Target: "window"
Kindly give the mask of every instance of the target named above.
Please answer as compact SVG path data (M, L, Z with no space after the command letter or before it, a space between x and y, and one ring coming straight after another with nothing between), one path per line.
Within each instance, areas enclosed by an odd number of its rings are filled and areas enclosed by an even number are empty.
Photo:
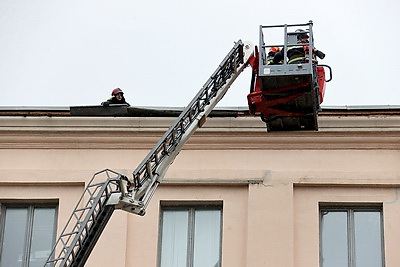
M322 207L320 210L320 232L321 243L320 267L335 267L339 266L344 267L384 267L383 244L382 211L382 207L358 207L348 208Z
M187 207L183 208L179 207L164 207L161 212L160 245L159 267L217 267L221 266L221 219L222 213L220 208L216 207Z
M54 244L56 232L56 205L2 205L1 212L1 234L0 267L8 267L10 266L21 267L30 266L28 267L44 266Z

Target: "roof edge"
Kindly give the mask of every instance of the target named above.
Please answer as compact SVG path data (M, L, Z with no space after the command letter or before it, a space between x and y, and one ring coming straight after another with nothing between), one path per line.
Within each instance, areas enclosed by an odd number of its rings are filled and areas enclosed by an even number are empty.
M13 106L0 106L0 116L77 116L100 117L106 116L123 117L177 117L183 111L184 107L169 107L143 106L129 107L125 105L118 105L106 107L97 105L95 106ZM322 106L319 116L333 116L388 115L400 116L400 105L346 105L342 106ZM247 106L236 106L234 107L217 107L210 113L209 117L229 117L250 116Z

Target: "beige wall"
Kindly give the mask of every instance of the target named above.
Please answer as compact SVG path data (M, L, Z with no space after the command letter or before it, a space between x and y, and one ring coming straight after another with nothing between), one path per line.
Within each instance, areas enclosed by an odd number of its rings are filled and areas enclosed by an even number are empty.
M294 255L296 266L318 266L319 230L318 203L376 203L383 204L384 240L386 266L399 266L400 262L399 258L396 254L399 246L400 234L398 225L400 218L400 202L398 198L398 184L386 187L378 186L330 186L305 186L295 187L294 202L294 210L295 216L294 220L295 232L295 251ZM301 245L306 243L307 246Z
M223 231L222 258L223 266L235 267L252 266L277 266L300 267L319 266L319 202L346 203L383 203L386 267L396 267L400 265L397 253L400 237L398 224L400 217L398 190L400 183L400 118L391 116L381 117L334 117L320 118L321 131L304 133L296 132L266 133L263 123L257 118L211 118L189 141L170 168L163 183L157 191L144 218L120 211L115 212L90 258L86 266L156 266L157 259L160 201L203 201L223 203ZM0 200L40 199L59 202L59 219L58 230L61 231L84 187L95 172L109 168L131 177L131 173L172 122L170 118L22 117L0 117Z

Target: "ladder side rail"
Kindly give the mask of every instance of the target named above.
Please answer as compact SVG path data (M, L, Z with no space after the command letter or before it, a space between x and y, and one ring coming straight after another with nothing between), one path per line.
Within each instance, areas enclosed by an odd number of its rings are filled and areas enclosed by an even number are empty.
M104 198L103 194L112 194L107 190L109 185L112 181L118 181L120 178L110 178L105 182L104 182L96 197L94 198L93 205L90 210L86 215L83 221L79 222L80 226L78 232L75 236L68 248L66 252L62 262L61 261L60 266L69 266L68 263L73 263L76 256L80 253L81 249L81 245L86 235L84 237L83 234L84 233L88 234L88 229L86 228L90 220L93 220L93 213L97 211L97 212L101 212L101 207L98 207L100 200ZM91 227L94 225L92 223Z
M159 148L161 143L169 143L169 146L163 146L168 148L173 151L175 144L179 141L180 137L185 130L183 126L187 126L187 124L193 122L192 118L198 114L203 109L205 105L202 101L209 102L210 95L208 91L210 85L214 77L218 77L218 71L216 71L199 93L198 93L194 99L186 109L181 114L174 124L160 141L158 145L157 144L154 150L157 150L158 146ZM143 161L142 166L138 167L139 171L138 173L146 171L143 164L151 160L149 156ZM171 151L167 150L169 151L164 151L164 155L166 155ZM150 156L154 155L153 150L150 154ZM184 124L185 120L189 123ZM173 136L173 138L170 137Z
M73 230L68 233L67 232L68 227L71 225L74 218L78 219L77 218L75 215L74 217L75 211L79 210L82 205L83 200L87 191L86 189L92 184L96 176L100 173L110 171L106 169L106 170L101 171L94 174L89 182L88 186L87 187L84 191L77 203L73 211L61 233L50 254L51 255L55 255L56 249L59 242L61 243L65 243L61 237L70 236L75 232ZM76 223L74 223L74 226L76 226Z
M187 125L181 135L178 142L174 144L173 148L161 163L157 166L155 172L150 176L152 177L151 181L144 181L146 190L146 192L143 196L139 195L135 195L134 198L141 197L144 204L144 206L139 214L143 215L147 206L149 203L153 195L155 190L164 177L169 167L181 150L184 145L193 134L202 124L204 120L214 108L216 105L223 97L232 84L248 64L248 60L251 54L249 51L251 49L247 46L247 52L245 57L243 51L230 56L230 61L226 62L218 68L218 70L209 82L206 83L210 96L205 103L204 107L201 110L201 112L197 113L195 120Z
M153 156L155 151L157 151L159 147L163 144L165 139L177 128L179 127L179 123L181 122L183 118L187 117L188 113L189 113L195 109L192 107L199 103L199 99L204 95L204 91L208 89L208 85L212 82L212 77L216 76L218 73L218 69L217 69L212 76L206 83L203 87L197 94L187 107L184 110L176 120L174 123L163 136L155 146L148 154L143 161L142 161L134 172L134 175L140 172L137 170L143 170L145 167L147 163ZM239 41L224 60L223 61L220 66L225 64L229 59L229 55L233 53L242 43L243 42Z
M94 180L98 175L102 173L106 173L108 178L110 178L110 173L117 175L119 174L109 169L105 169L103 170L95 173L90 180L88 185L84 191L74 209L74 211L80 210L80 207L83 206L82 204L86 194L84 193L88 192L86 189L92 186L93 186ZM63 242L63 240L61 240L61 237L68 236L69 236L75 232L71 230L73 232L67 233L68 226L72 225L72 221L75 217L75 219L79 219L78 217L74 216L76 214L73 212L70 217L62 231L58 240L56 244L59 242ZM56 246L54 246L52 251L50 255L53 255L55 252ZM76 226L76 223L73 224Z
M96 224L96 228L95 231L91 231L91 236L90 240L84 240L85 242L80 243L80 249L74 256L74 262L71 262L71 267L84 267L88 258L93 250L103 231L108 222L112 215L115 209L115 207L111 205L112 206L105 206L101 213L102 221L98 224Z
M156 168L169 153L174 150L174 148L179 141L182 134L185 130L182 126L184 121L187 120L189 124L193 122L193 118L197 116L208 102L213 95L213 90L217 92L218 88L210 87L215 79L219 77L221 68L227 64L232 56L244 45L240 40L226 57L211 77L197 94L191 102L180 115L172 126L168 130L133 173L135 186L137 190L149 176L146 173L146 166L148 162L152 162L156 164L151 168L153 172ZM155 160L156 156L158 154L157 161ZM165 150L166 146L170 150ZM160 155L159 151L162 151L161 156ZM175 136L171 138L174 134Z
M119 193L118 186L119 177L116 179L110 179L106 184L105 193L100 195L98 200L93 208L95 210L87 221L83 223L84 229L85 234L81 236L76 247L76 250L72 253L73 257L70 257L70 267L83 267L85 264L96 244L100 236L112 215L115 209L115 205L108 205L108 200L110 196L114 193ZM89 225L89 221L93 222Z
M91 207L86 207L86 205L84 209L80 208L75 208L68 222L54 247L54 250L61 246L61 248L58 257L52 260L48 260L48 263L52 263L56 266L62 266L64 265L69 266L65 263L62 265L55 265L58 263L67 260L69 255L73 254L75 246L73 244L77 237L79 237L80 231L79 229L83 229L81 219L83 215L87 216L88 212L90 212ZM80 201L78 201L77 207L81 206L82 201L88 193L90 195L88 188L91 185L88 185L85 190L81 197ZM66 233L67 229L72 225L73 225L70 233ZM82 211L77 217L77 210L78 212ZM48 266L47 263L45 266ZM85 203L88 204L89 202ZM65 239L63 238L68 237Z
M84 225L82 219L83 215L84 216L88 217L91 211L90 204L94 204L91 202L91 198L93 198L93 194L97 192L98 195L101 191L90 192L89 188L93 187L93 184L96 177L97 176L102 173L106 173L108 179L116 179L114 178L110 178L110 173L115 174L119 174L111 170L105 169L105 170L95 173L81 196L59 237L54 245L52 250L48 258L45 266L55 266L54 264L64 259L74 241L83 229L82 225ZM86 204L82 203L87 199ZM57 257L54 256L58 253ZM98 183L97 186L101 186Z
M77 203L73 211L61 233L53 248L47 261L47 263L53 262L57 262L59 260L65 258L62 256L71 242L71 240L75 235L79 233L76 229L79 223L81 217L85 213L81 212L81 216L75 216L77 211L82 211L88 208L87 206L81 207L84 199L87 194L87 189L91 184L96 174L95 174L84 191ZM60 249L58 257L50 260L51 255L55 255L56 251L60 246ZM67 230L71 227L71 230Z
M69 246L72 242L71 240L79 234L79 228L82 223L81 219L89 213L91 209L90 202L94 192L90 192L89 188L101 186L98 184L89 184L82 195L80 200L79 200L77 205L73 212L59 239L58 242L61 242L64 247L62 251L66 252L66 247L70 247ZM66 233L68 226L73 226L69 233ZM86 204L82 204L84 199L88 198L87 199ZM59 259L63 253L60 252ZM57 246L57 243L54 248L54 250ZM80 208L81 205L84 208ZM75 219L73 223L73 219Z

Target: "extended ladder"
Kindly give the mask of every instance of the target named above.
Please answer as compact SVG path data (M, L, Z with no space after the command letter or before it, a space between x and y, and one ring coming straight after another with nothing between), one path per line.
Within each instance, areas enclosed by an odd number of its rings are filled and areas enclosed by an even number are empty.
M253 46L249 43L245 44L239 40L193 99L163 136L134 171L132 180L116 172L109 170L105 170L95 174L88 185L60 236L45 266L79 267L84 265L106 225L115 209L120 209L143 216L147 207L158 186L164 177L168 168L187 141L199 127L203 125L207 116L221 99L235 80L248 64L248 60L253 52ZM98 182L99 177L104 178L102 182Z
M73 212L55 245L51 255L44 266L83 266L103 230L116 207L113 205L107 205L111 195L120 192L121 182L127 178L111 170L105 170L95 174L90 181L77 204Z

